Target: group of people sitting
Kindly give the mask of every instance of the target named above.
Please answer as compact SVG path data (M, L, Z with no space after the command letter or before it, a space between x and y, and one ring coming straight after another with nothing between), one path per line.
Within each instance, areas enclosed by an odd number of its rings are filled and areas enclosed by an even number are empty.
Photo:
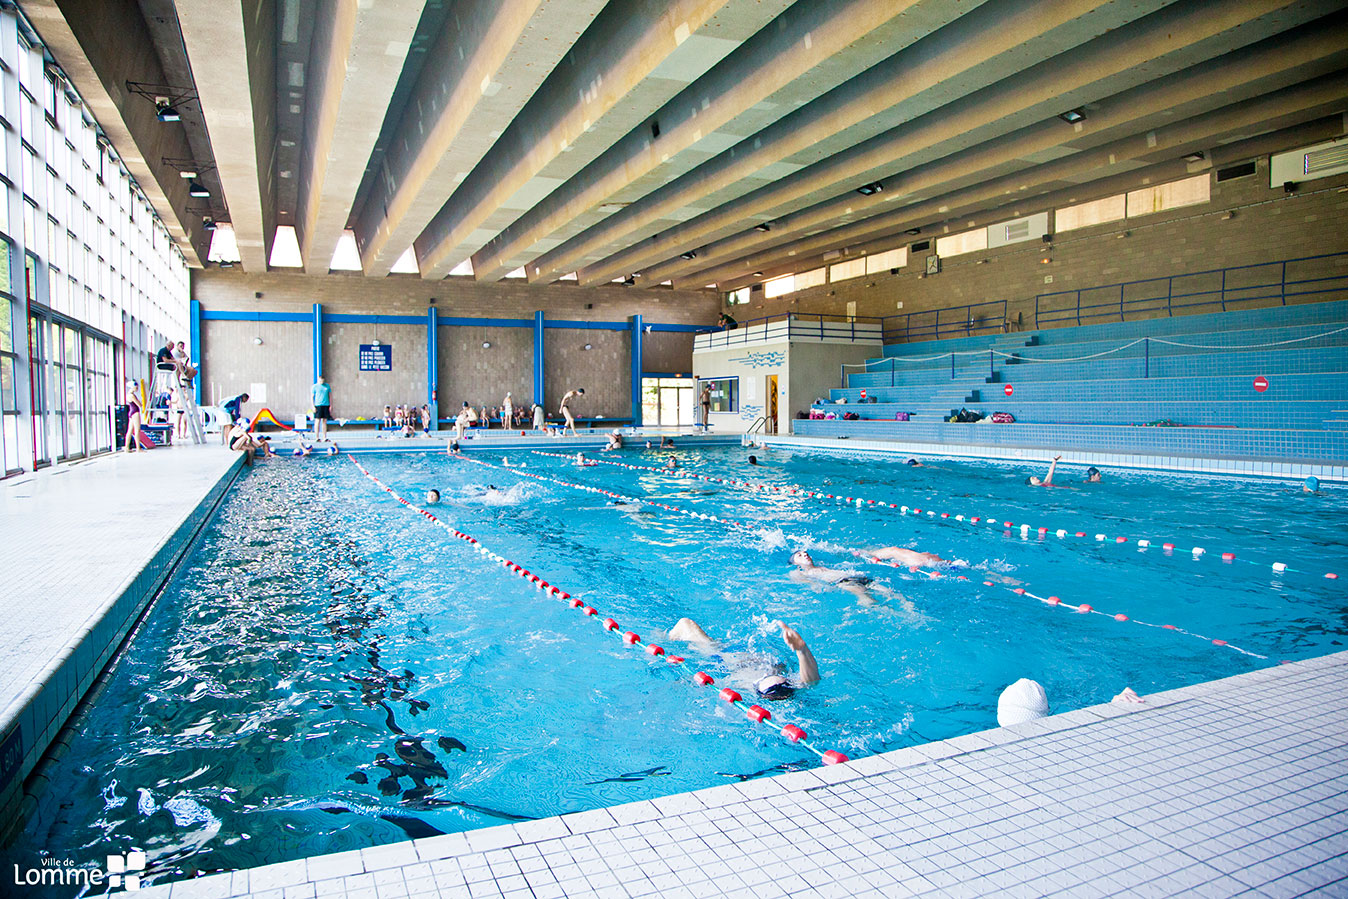
M383 415L382 428L386 430L398 430L403 437L411 437L419 430L428 435L432 424L432 414L428 404L423 404L419 408L414 404L392 406L385 404Z

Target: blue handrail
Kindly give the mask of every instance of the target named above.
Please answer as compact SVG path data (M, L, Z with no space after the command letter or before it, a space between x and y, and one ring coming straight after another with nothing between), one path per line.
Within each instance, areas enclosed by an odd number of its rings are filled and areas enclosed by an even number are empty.
M1164 308L1167 317L1173 317L1177 311L1200 306L1218 306L1223 311L1236 304L1277 300L1284 306L1292 298L1348 291L1348 274L1334 274L1288 278L1288 265L1347 259L1348 253L1341 252L1244 265L1037 295L1035 299L1035 329L1071 321L1079 326L1096 319L1127 321L1128 313L1157 312ZM1232 286L1229 282L1232 273L1277 267L1277 278ZM1215 281L1220 277L1219 285L1208 289L1192 290L1183 282L1205 278ZM1083 294L1100 294L1109 298L1102 302L1083 302ZM1146 286L1164 287L1164 292L1141 290ZM1146 293L1151 295L1128 297L1129 293ZM1327 285L1319 288L1302 289L1307 285ZM1181 282L1180 290L1176 292L1176 281Z
M972 303L951 307L900 314L884 317L883 339L886 343L930 340L958 336L967 336L977 333L997 332L1002 330L1006 321L1007 300Z

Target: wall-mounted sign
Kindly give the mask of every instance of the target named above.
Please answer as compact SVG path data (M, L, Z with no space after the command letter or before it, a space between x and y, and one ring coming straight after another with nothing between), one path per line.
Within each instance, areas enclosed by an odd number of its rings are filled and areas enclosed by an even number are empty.
M1013 396L1013 386L1009 383L1004 386L1004 394L1007 396Z
M1257 376L1253 382L1253 386L1256 392L1264 392L1268 389L1269 383L1267 379L1263 376Z
M391 344L361 344L359 348L359 371L391 371Z

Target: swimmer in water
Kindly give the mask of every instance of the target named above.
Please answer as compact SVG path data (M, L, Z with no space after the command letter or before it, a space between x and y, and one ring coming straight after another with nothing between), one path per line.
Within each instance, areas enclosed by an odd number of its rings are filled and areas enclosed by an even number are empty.
M915 458L908 458L905 464L911 467L924 467L922 462Z
M1317 477L1313 476L1308 476L1303 483L1303 493L1318 495L1320 483Z
M440 499L440 492L436 489L432 488L426 492L425 500L428 505L433 505L439 503Z
M815 585L817 589L822 586L831 586L854 594L862 604L869 605L875 602L868 588L872 582L871 578L849 570L826 568L816 565L809 553L804 550L796 550L789 559L796 567L789 575L793 581Z
M623 449L623 440L620 431L615 429L608 437L608 442L602 451L611 451Z
M675 470L677 466L677 462L673 457L669 457L666 462L664 466L665 469L671 471Z
M1049 469L1043 480L1035 476L1030 476L1026 479L1026 483L1031 486L1042 487L1050 487L1059 486L1052 483L1052 479L1055 472L1057 463L1061 459L1061 455L1057 455L1053 459Z
M854 554L870 561L892 563L902 567L917 568L936 568L951 564L951 560L947 560L935 554L917 551L895 546L888 546L870 550L857 550Z
M577 452L574 462L575 465L580 466L593 466L599 464L586 458L583 452Z
M1098 468L1092 466L1087 469L1085 481L1089 483L1099 483L1102 479L1102 475Z
M820 677L817 661L799 633L782 622L778 621L784 641L797 654L798 672L793 678L776 670L756 679L754 687L760 697L772 700L786 699L793 695L798 688L819 683ZM687 618L681 618L670 631L669 638L686 642L702 651L712 653L720 649L697 623ZM747 667L755 664L747 657L741 657Z
M758 465L759 463L756 455L752 454L748 456L748 463L751 465Z

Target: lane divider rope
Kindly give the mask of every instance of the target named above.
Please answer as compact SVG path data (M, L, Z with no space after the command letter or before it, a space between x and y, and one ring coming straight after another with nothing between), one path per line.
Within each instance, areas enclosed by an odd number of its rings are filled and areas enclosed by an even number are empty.
M525 580L549 597L567 602L569 607L600 623L604 630L613 634L626 646L642 650L654 659L662 658L668 663L690 671L696 667L682 656L667 654L661 645L643 644L642 638L633 631L623 631L617 621L610 617L603 617L597 609L515 562L490 550L473 537L450 526L433 513L416 505L384 483L348 453L348 458L362 474L403 505L456 538L469 544L480 554ZM744 712L748 720L775 730L780 725L780 735L789 742L800 745L819 756L826 765L834 765L849 761L848 756L835 750L821 750L811 741L803 728L778 718L774 721L774 714L761 706L745 702L740 694L730 687L721 687L717 697ZM716 679L698 669L691 679L700 686L713 686Z
M994 516L971 516L920 508L867 498L837 495L820 491L813 491L801 485L783 486L707 475L686 469L671 470L604 459L589 459L598 463L650 474L688 476L708 482L756 492L767 492L816 500L831 505L849 505L877 510L896 510L899 514L936 520L947 523L951 521L976 526L981 522L1010 531L1019 531L1023 539L1033 533L1042 538L1051 534L1061 539L1090 537L1089 532L1013 523ZM1223 563L1241 563L1269 569L1278 574L1291 572L1314 576L1311 572L1279 562L1269 564L1239 557L1233 552L1210 553L1205 547L1194 546L1189 552L1196 562L1210 555L1217 555ZM1167 555L1173 555L1177 547L1173 542L1095 533L1094 542L1107 546L1135 546L1140 550L1158 547ZM533 454L562 459L574 458L563 454L533 449ZM1339 576L1331 571L1323 574L1323 578L1336 581Z
M626 495L590 485L573 482L512 467L498 465L458 453L450 457L474 464L532 479L625 501L652 506L702 520L713 521L754 534L760 530L756 527L712 514L696 512L641 497ZM1265 660L1269 657L1232 644L1225 640L1211 637L1168 624L1156 624L1139 620L1123 613L1113 613L1101 611L1086 603L1076 604L1065 602L1055 595L1041 596L1021 587L1012 587L985 580L983 586L1003 590L1068 612L1100 615L1118 622L1130 622L1145 627L1165 630L1202 640L1212 645L1225 648L1253 658ZM868 561L896 568L906 568L910 574L925 576L930 579L941 579L973 583L968 576L937 569L917 569L870 557L857 553ZM795 535L787 535L799 541L803 539ZM541 455L558 455L538 451Z

